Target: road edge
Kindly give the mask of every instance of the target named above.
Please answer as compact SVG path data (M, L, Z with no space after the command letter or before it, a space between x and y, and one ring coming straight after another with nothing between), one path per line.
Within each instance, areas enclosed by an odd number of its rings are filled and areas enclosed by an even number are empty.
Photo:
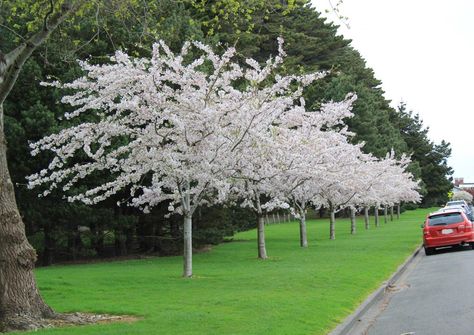
M357 326L363 318L363 316L374 305L382 300L388 288L392 287L418 255L422 248L422 244L415 249L415 250L396 270L387 281L383 282L379 288L367 297L365 301L361 303L357 309L354 312L344 319L344 321L326 335L343 335L352 334L351 330Z

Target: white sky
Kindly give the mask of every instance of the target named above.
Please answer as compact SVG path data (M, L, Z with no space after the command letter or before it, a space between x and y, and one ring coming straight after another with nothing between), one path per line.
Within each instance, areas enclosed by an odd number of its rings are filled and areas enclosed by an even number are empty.
M454 170L453 177L464 177L466 182L474 182L474 110L473 106L474 92L474 0L344 0L340 8L341 14L348 17L349 29L336 19L333 13L325 14L340 26L339 33L352 40L352 46L360 52L367 62L368 66L374 69L376 77L382 81L386 98L392 100L392 106L396 107L402 99L407 104L407 108L419 114L425 126L429 127L429 138L437 144L443 139L451 143L452 155L448 162ZM312 0L317 10L322 11L329 6L329 0ZM338 0L331 0L335 5Z

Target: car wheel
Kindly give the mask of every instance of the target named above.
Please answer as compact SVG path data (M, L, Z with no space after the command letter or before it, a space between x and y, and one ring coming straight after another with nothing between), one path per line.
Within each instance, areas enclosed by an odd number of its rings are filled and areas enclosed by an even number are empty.
M424 247L425 254L428 256L433 254L434 252L434 248Z

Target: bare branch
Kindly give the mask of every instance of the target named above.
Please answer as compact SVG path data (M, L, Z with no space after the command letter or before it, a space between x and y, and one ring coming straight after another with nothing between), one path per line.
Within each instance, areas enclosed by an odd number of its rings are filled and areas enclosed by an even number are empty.
M0 24L0 27L2 27L6 29L16 36L20 38L21 40L25 41L25 37L21 35L15 31L11 28L6 25L2 24Z
M43 22L43 28L46 32L47 31L49 30L48 25L48 18L53 14L54 10L54 5L53 0L50 0L50 8L49 10L44 17Z
M6 55L6 71L0 80L2 83L0 87L0 104L3 103L14 85L23 66L26 61L37 48L39 46L46 41L50 34L72 13L73 13L85 3L85 0L78 0L73 2L75 3L65 2L60 11L52 15L47 26L35 33L16 48ZM45 18L49 17L48 13Z

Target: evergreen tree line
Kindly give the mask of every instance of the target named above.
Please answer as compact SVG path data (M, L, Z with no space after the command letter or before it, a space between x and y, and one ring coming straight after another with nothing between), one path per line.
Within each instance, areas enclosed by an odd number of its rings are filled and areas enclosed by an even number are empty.
M399 154L412 153L411 173L421 180L422 206L440 205L446 201L451 185L452 170L446 163L451 151L449 143L434 144L428 137L428 130L416 113L409 111L403 102L394 110L382 94L381 83L349 41L337 35L337 26L327 22L316 9L311 7L308 1L290 1L286 3L279 0L254 1L210 1L204 2L167 0L134 2L114 1L110 0L85 8L83 15L76 15L59 28L51 37L27 62L5 105L5 129L8 142L9 168L14 182L17 199L29 238L39 254L41 264L47 265L57 261L72 260L87 257L123 256L138 252L165 255L180 254L182 246L181 218L174 216L166 218L168 204L162 203L146 215L132 208L116 205L128 195L124 193L93 207L65 201L63 194L55 193L39 199L36 190L27 190L25 177L44 168L52 158L46 155L31 157L28 143L56 131L69 122L61 119L68 107L60 103L60 91L38 85L39 81L54 79L70 81L80 75L76 59L86 59L101 62L119 48L137 56L149 56L152 42L161 39L177 51L185 40L199 40L209 44L236 45L243 60L247 57L263 60L277 53L276 38L281 35L284 39L287 56L284 69L288 73L303 73L317 70L330 72L325 79L310 87L305 96L308 108L316 108L316 101L341 100L349 92L356 92L358 97L353 110L355 116L347 122L356 142L365 142L364 150L380 157L393 148ZM253 214L244 208L230 207L199 207L194 224L194 246L223 242L224 237L238 230L253 228ZM6 14L7 8L1 14L5 22L26 33L30 28L27 16ZM6 47L18 38L12 31L1 28L0 43ZM104 178L98 174L94 178Z

